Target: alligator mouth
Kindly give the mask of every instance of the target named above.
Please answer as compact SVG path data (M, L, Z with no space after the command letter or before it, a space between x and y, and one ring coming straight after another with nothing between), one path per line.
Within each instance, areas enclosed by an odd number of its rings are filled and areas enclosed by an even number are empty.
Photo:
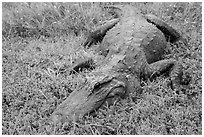
M107 100L113 99L116 97L123 97L123 95L124 95L126 91L124 82L119 81L115 79L112 79L112 80L104 82L105 83L100 83L100 82L95 85L94 84L93 94L90 95L89 94L90 98L95 98L96 100L95 104L94 102L94 107L92 108L95 108L91 110L90 113L96 110L102 106ZM115 100L111 100L113 101Z
M87 82L77 89L78 90L73 91L67 99L59 105L52 115L52 119L53 117L55 121L65 117L69 119L75 119L75 120L80 118L87 114L90 114L98 109L104 104L107 99L116 99L113 97L123 97L125 94L126 90L124 82L118 80L114 78L106 77L105 78L97 82Z

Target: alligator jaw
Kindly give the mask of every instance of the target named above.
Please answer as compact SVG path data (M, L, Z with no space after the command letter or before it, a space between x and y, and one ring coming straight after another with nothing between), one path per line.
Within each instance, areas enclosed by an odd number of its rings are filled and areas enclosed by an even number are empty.
M115 96L117 97L120 96L124 96L126 92L125 90L125 86L124 82L119 81L115 78L105 77L104 79L98 82L91 83L87 83L87 82L81 87L77 90L73 91L67 99L59 105L52 115L52 119L55 123L56 122L65 118L67 118L71 120L75 119L76 120L87 114L92 112L96 110L102 106L105 103L106 99L109 99Z

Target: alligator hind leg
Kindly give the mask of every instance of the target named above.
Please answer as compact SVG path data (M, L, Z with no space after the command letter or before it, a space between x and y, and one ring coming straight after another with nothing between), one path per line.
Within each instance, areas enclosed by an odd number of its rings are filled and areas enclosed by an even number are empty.
M150 80L151 80L156 77L162 75L169 75L171 82L171 88L174 90L178 90L180 86L181 83L182 85L182 76L183 74L182 69L182 65L175 60L171 59L167 59L159 61L158 61L149 65L149 74Z
M100 42L102 41L104 36L105 36L107 31L114 27L119 21L119 19L113 19L107 22L102 26L97 29L90 34L87 39L83 45L83 47L88 48L93 44L97 44L95 43Z
M163 21L163 20L152 14L149 14L145 15L145 17L148 22L153 24L156 25L157 28L161 30L164 34L168 42L169 40L172 43L177 41L180 40L184 42L184 44L187 44L186 40L182 37L181 36L176 30Z

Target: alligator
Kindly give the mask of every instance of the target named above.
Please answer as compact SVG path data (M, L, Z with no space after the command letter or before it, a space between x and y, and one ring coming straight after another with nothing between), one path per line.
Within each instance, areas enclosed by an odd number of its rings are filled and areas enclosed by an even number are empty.
M52 115L53 120L58 120L64 117L77 120L87 114L90 114L103 106L107 102L110 104L119 98L124 98L132 92L139 92L141 89L141 81L149 79L151 80L162 75L168 75L171 82L171 88L175 90L179 89L182 82L182 64L173 59L162 59L163 56L167 47L167 41L172 43L182 39L182 36L173 28L157 17L151 14L144 15L137 9L129 5L111 5L103 7L115 13L118 17L111 20L91 33L88 37L83 46L86 48L90 48L98 42L101 44L98 49L99 53L103 58L97 61L96 65L92 71L86 74L86 81L69 95L67 99L58 106ZM80 67L87 66L86 61L77 65L73 68L78 71ZM89 63L94 60L88 60Z

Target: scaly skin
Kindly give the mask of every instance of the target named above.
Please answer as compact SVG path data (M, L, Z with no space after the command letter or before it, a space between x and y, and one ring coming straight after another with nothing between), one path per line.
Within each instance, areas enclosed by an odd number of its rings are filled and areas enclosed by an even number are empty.
M111 102L111 99L117 96L121 96L121 97L125 96L127 89L128 83L128 75L125 73L122 74L115 69L118 65L118 63L124 59L124 56L122 56L118 55L111 59L113 60L106 65L102 66L101 66L97 68L90 73L86 75L86 81L79 88L72 92L70 96L63 102L59 105L52 115L52 118L55 122L60 120L63 119L68 116L69 119L77 119L86 114L92 112L101 106L106 100L110 100Z
M146 17L133 7L127 5L123 6L120 5L116 6L107 6L117 11L118 19L114 19L92 33L88 38L83 47L89 47L97 41L101 42L99 50L102 55L104 55L104 60L100 61L93 71L87 74L86 78L87 80L80 88L73 91L69 97L61 104L57 108L52 115L54 120L57 120L63 117L77 118L100 108L106 100L113 100L119 97L123 97L131 92L138 92L140 89L140 81L143 79L152 79L163 74L169 74L171 80L174 88L180 87L179 86L182 74L181 67L175 60L171 59L165 60L161 60L167 45L167 36L171 42L178 40L181 36L175 30L155 17L150 15ZM75 66L77 69L84 66L85 62ZM155 26L160 26L164 31L160 30Z

